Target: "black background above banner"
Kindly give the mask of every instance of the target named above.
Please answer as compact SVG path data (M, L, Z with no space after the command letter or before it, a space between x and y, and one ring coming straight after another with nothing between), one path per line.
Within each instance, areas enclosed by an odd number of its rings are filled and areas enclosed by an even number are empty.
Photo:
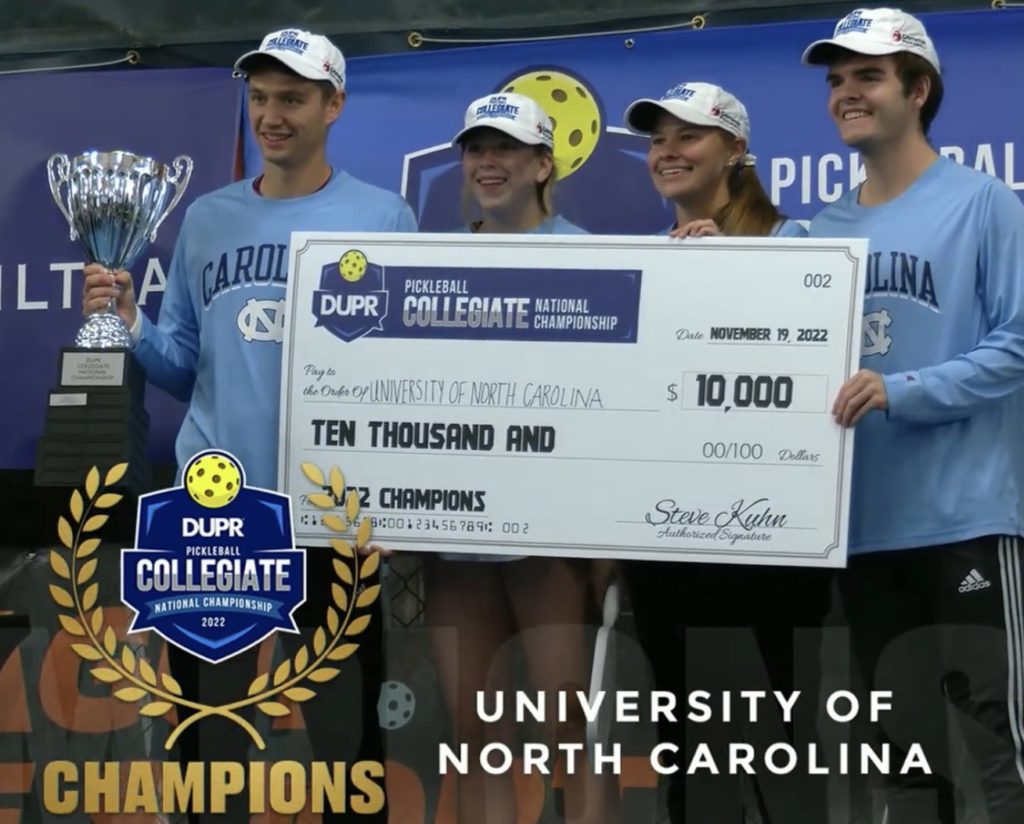
M159 0L147 3L110 0L4 0L6 35L0 43L0 71L45 67L68 67L97 62L123 60L130 49L138 66L230 65L238 53L269 31L288 26L330 34L348 56L474 45L542 36L560 36L666 27L707 27L794 20L838 18L859 5L854 1L809 3L798 0L564 0L520 0L511 4L501 0L348 0L344 2L311 4L304 0L244 0L230 3L205 0ZM978 10L992 6L985 0L929 0L897 4L908 12Z

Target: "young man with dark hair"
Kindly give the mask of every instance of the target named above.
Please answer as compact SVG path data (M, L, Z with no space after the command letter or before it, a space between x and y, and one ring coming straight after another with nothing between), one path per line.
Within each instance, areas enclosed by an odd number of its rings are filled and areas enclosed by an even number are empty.
M824 210L811 222L812 237L867 237L869 242L861 369L839 391L832 411L839 425L856 426L848 569L840 575L840 589L860 670L869 690L892 690L891 708L875 727L893 757L884 792L889 824L953 824L964 764L952 763L949 718L966 745L967 763L980 782L990 824L1024 822L1024 613L1022 603L1020 538L1024 524L1024 205L1003 182L939 156L925 137L943 96L939 56L921 21L899 9L858 9L840 20L831 39L814 42L804 53L804 63L827 65L829 111L844 142L863 154L866 181ZM918 744L930 770L902 769Z
M345 62L341 51L323 36L292 29L269 33L258 49L241 56L234 68L247 82L247 114L263 159L262 173L197 198L186 213L172 259L158 324L153 324L137 308L129 272L111 272L96 264L86 267L83 306L86 315L116 297L118 310L131 329L135 355L149 380L189 404L176 444L179 472L192 455L206 448L226 449L242 461L249 486L276 489L281 357L291 231L416 232L413 212L399 196L363 182L330 165L326 156L327 132L340 115L346 100ZM360 652L345 662L343 675L317 688L317 697L301 705L316 759L351 763L360 760L383 761L383 744L376 709L383 672L383 616L379 604L368 631L360 636ZM256 649L211 666L171 645L170 664L186 693L212 705L238 699L256 675ZM191 727L180 739L181 760L248 762L249 736L231 721L213 717ZM307 552L307 600L294 616L304 635L280 634L286 653L293 656L313 628L320 625L330 602L331 552ZM230 799L227 816L216 816L218 821L249 822L247 793ZM324 821L386 822L386 807L375 815L324 813Z

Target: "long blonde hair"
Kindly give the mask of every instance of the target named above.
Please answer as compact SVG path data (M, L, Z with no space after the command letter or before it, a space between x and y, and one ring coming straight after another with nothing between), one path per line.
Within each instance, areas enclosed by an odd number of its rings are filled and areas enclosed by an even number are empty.
M753 165L745 165L745 158L740 164L729 169L727 180L729 202L712 217L725 236L769 236L778 222L784 218L770 199L764 189Z

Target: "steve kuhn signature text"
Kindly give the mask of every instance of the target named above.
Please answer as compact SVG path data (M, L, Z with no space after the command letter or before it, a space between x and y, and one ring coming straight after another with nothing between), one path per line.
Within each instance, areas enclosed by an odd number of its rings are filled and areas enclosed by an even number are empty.
M663 499L657 502L651 511L646 512L644 520L650 525L663 528L658 533L658 537L685 537L722 540L770 540L770 534L763 531L784 528L788 522L787 514L774 512L771 508L769 498L761 497L749 502L743 498L736 500L726 508L716 513L699 507L683 508L673 499Z

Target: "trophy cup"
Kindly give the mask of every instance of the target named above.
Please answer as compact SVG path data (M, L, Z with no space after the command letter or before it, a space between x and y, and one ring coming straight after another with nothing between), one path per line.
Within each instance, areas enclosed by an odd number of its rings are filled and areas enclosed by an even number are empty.
M149 418L144 406L145 378L131 351L131 335L112 298L105 308L90 315L77 333L74 346L61 348L57 388L50 393L44 432L38 447L35 481L38 486L71 486L79 484L89 468L128 461L130 470L121 484L137 492L149 485L146 452ZM48 159L47 170L51 194L70 226L70 239L80 241L90 261L99 263L112 271L130 268L146 246L156 239L157 229L183 196L194 166L188 156L180 156L170 165L124 151L89 151L71 158L59 153Z

